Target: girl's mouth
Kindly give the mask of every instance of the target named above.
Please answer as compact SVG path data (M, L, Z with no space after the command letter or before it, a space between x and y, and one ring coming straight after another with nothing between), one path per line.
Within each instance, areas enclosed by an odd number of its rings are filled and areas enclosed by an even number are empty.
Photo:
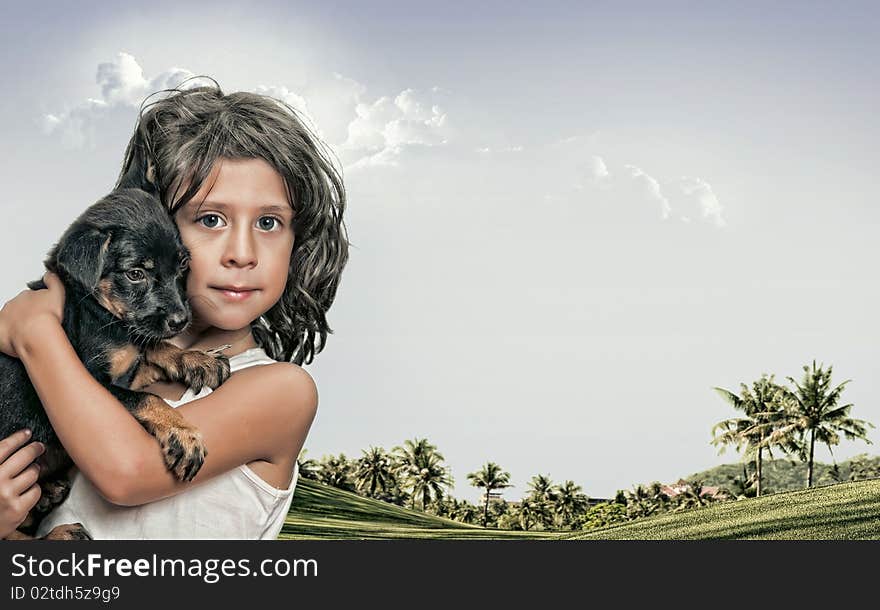
M257 289L247 289L245 288L237 289L225 287L211 287L220 293L227 300L238 302L248 299L251 295L257 291Z

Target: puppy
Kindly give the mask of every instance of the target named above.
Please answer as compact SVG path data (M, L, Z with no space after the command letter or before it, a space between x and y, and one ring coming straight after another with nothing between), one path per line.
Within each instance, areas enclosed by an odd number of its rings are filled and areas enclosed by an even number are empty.
M183 350L163 340L179 334L192 320L184 289L189 256L174 223L149 183L143 188L120 187L87 209L67 230L48 255L44 267L58 274L66 290L62 325L75 350L90 373L112 393L159 442L167 466L181 481L191 480L199 470L207 453L200 432L157 395L137 391L159 380L179 381L197 391L205 385L216 389L230 374L228 359L214 351ZM73 463L60 443L21 361L0 353L0 438L26 427L33 431L32 440L46 444L40 480L43 495L15 537L29 538L43 516L66 497L70 485L66 475ZM90 538L81 525L60 525L47 535L47 539ZM45 288L42 279L28 284L32 289Z

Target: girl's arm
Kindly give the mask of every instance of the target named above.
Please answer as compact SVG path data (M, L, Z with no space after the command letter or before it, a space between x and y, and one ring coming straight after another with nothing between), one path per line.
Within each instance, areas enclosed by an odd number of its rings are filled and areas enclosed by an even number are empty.
M60 317L45 314L48 290L23 292L4 307L5 320L15 319L21 322L10 335L12 341L4 341L4 323L0 323L0 349L21 358L60 440L78 467L107 501L122 505L138 505L179 493L196 484L241 465L259 459L273 462L283 457L297 456L302 447L316 412L318 398L315 385L310 375L297 365L281 363L248 368L238 372L207 397L183 405L176 410L202 432L208 452L203 466L191 482L181 483L167 470L157 441L147 433L119 401L90 375L76 354L60 324ZM7 315L6 310L22 297L24 310Z

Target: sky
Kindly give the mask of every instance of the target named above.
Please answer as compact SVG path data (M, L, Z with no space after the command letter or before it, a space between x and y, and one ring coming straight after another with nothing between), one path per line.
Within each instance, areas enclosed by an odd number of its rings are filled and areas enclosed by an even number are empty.
M308 369L319 388L319 410L305 445L308 458L341 453L353 459L370 446L393 447L413 438L428 438L447 459L459 498L478 499L466 476L493 460L512 476L505 498L520 499L535 474L576 482L590 497L608 497L637 483L666 482L739 458L732 449L721 455L710 443L712 425L736 414L711 388L737 389L767 373L783 383L812 361L831 366L854 416L880 425L878 362L880 340L876 184L879 92L873 66L880 51L880 13L869 3L622 3L602 2L484 3L359 2L87 2L7 5L0 38L3 208L0 249L4 261L0 297L7 301L41 272L44 255L73 218L112 188L143 97L193 74L211 75L225 91L246 90L276 96L302 109L340 160L345 176L350 259L328 318L333 334ZM837 460L878 449L865 443L845 441L833 451ZM832 460L823 447L816 459Z

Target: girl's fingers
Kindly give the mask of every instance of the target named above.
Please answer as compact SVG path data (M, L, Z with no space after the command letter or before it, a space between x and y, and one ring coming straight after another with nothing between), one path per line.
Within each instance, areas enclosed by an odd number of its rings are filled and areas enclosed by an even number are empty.
M12 489L16 495L20 495L31 488L38 480L40 472L40 466L36 463L32 463L17 476L12 479Z
M28 441L31 435L31 431L26 429L24 430L20 430L7 437L0 440L0 465L11 455Z
M45 446L41 443L37 442L33 442L16 451L0 465L0 474L6 478L12 478L17 476L45 451Z
M42 490L38 484L34 484L24 493L20 497L27 507L28 511L35 505L42 495Z

